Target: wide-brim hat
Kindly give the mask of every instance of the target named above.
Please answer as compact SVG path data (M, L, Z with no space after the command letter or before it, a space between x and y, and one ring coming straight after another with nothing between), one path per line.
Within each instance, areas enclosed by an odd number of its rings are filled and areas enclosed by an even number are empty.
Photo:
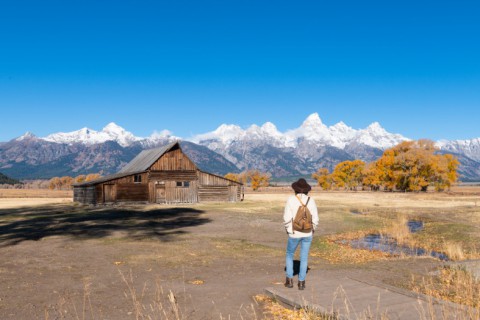
M291 185L293 189L296 193L307 193L311 190L311 186L309 185L305 179L301 178L295 182Z

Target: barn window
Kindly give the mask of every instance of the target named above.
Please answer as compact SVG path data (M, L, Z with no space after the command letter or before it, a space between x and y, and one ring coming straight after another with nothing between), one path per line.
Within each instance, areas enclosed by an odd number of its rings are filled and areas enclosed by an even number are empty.
M135 175L134 176L134 183L141 183L141 175L139 174Z
M176 184L177 187L189 187L190 185L190 181L177 181Z

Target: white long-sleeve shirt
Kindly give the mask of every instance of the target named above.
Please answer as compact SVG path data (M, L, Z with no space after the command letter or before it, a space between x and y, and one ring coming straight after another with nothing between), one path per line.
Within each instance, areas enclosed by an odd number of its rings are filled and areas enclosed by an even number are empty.
M301 204L295 195L291 195L287 200L284 211L284 224L289 237L296 238L307 237L312 236L313 232L306 233L293 230L292 219L294 219L299 207ZM313 198L311 196L307 206L312 216L313 230L315 230L319 222L317 206ZM309 196L300 193L296 195L299 196L304 205L308 201Z

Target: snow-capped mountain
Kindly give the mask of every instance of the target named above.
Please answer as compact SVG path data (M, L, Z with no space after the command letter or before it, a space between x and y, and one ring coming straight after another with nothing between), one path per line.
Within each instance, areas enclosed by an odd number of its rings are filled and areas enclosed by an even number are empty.
M19 141L21 141L30 139L35 138L37 137L32 133L27 131L26 133L19 137L14 140Z
M480 161L480 137L475 139L467 140L452 140L454 141L441 140L436 143L437 147L443 150L454 153L458 154L462 154L476 161Z
M275 125L269 122L261 126L253 125L245 130L236 125L229 125L223 124L214 131L193 137L192 141L200 144L212 146L228 147L234 142L249 140L262 140L269 144L277 147L294 148L298 146L301 141L308 141L319 146L331 146L336 148L343 149L352 142L360 143L370 147L385 149L393 146L403 141L410 140L401 135L389 133L376 121L366 128L357 130L352 128L341 122L329 127L323 123L317 113L313 113L297 128L283 133L279 132Z
M64 143L68 144L81 142L82 143L88 145L103 143L107 141L115 141L124 147L128 146L137 141L142 140L141 138L135 137L132 133L127 131L123 128L112 122L111 122L102 129L102 131L96 131L85 127L77 131L65 133L62 132L51 134L42 139L46 141L58 143Z
M342 122L329 126L323 123L318 113L312 113L296 128L281 133L271 121L259 126L254 124L245 129L235 124L223 124L213 131L197 135L182 143L197 163L219 174L234 171L240 171L253 168L269 172L275 177L308 176L322 166L331 169L338 163L347 160L360 159L369 162L381 156L384 150L408 139L400 134L389 133L378 122L374 122L364 129L355 129ZM156 131L148 137L139 137L114 123L110 123L100 131L84 128L76 131L55 133L42 138L28 132L22 136L7 142L0 143L0 171L16 178L47 177L57 175L74 175L78 173L100 172L104 174L115 172L142 150L159 146L182 138L174 136L169 130ZM470 140L438 141L437 145L442 151L455 154L461 161L460 171L463 180L480 180L480 138Z
M399 134L393 134L386 131L378 122L373 122L375 123L370 124L366 129L358 130L352 140L349 141L349 143L355 141L360 144L376 148L382 149L386 149L396 145L402 141L411 140L406 138Z
M398 134L390 134L378 124L374 123L365 129L354 129L341 122L331 126L324 125L317 112L307 117L299 127L282 133L276 127L273 123L267 122L261 126L253 125L245 129L233 124L223 124L213 131L195 136L190 140L204 146L222 155L242 170L249 168L256 168L271 172L274 176L305 175L315 171L322 165L332 169L339 161L350 160L358 156L363 159L370 161L378 157L384 149L388 148L408 139Z
M273 123L267 122L261 126L252 125L246 129L234 124L223 124L213 131L195 136L189 140L193 142L208 146L212 149L224 149L229 147L234 143L249 141L264 142L276 147L286 148L297 147L300 141L309 141L321 146L331 146L343 149L350 143L354 141L375 148L385 149L408 139L398 134L389 133L376 122L372 123L368 128L356 130L341 122L329 127L322 123L317 112L307 117L300 127L281 133ZM76 131L54 133L40 139L51 142L68 144L77 143L88 145L103 143L107 141L115 141L125 148L139 142L146 146L155 145L159 141L182 139L173 135L170 131L166 130L155 132L149 137L139 137L112 122L105 126L100 132L86 127ZM28 132L16 140L20 140L34 135Z

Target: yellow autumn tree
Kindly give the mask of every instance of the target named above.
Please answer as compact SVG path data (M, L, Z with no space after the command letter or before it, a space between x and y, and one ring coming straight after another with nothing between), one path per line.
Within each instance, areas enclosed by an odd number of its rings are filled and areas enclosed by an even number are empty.
M74 178L75 183L81 183L85 181L86 175L82 175L84 174L80 175L79 175Z
M72 188L72 184L74 180L72 177L68 176L64 176L62 177L54 177L49 180L49 185L48 185L50 190L54 190L68 189Z
M249 170L246 175L248 178L250 182L251 186L254 191L258 190L261 187L267 187L269 184L271 176L270 173L264 172L262 172L258 170Z
M449 154L442 155L444 156L437 155L438 159L434 164L434 171L433 184L436 191L442 191L451 189L452 184L456 182L458 178L457 168L460 163L453 155Z
M237 182L240 182L240 179L239 174L233 173L226 173L228 174L224 175L224 178Z
M318 185L319 186L324 190L330 190L332 187L333 179L328 169L329 168L320 168L313 175L312 173L312 178L316 180Z
M337 164L334 169L332 173L332 177L335 184L338 188L342 188L350 190L356 190L358 186L361 186L363 178L363 171L366 163L361 160L354 160L352 161L345 161Z
M394 171L395 155L393 150L387 150L383 153L382 157L378 159L375 163L375 173L384 189L390 191L394 191L396 183Z
M50 190L59 189L61 188L61 181L59 177L54 177L49 180L49 188Z
M101 177L101 175L97 173L94 173L86 175L85 180L85 182L91 181L97 179Z
M366 165L363 172L363 174L362 187L366 188L370 188L370 190L375 191L381 190L380 189L382 185L381 175L381 171L377 168L377 162L372 162L367 164Z
M72 177L68 176L64 176L60 178L61 189L71 189L73 184L74 180Z
M433 141L425 139L415 141L406 141L401 143L396 146L385 151L381 158L377 160L375 166L380 180L385 189L389 190L412 191L427 191L428 185L434 185L437 190L442 190L451 186L457 179L457 175L456 171L459 163L457 159L451 155L444 155L436 154L437 150Z

